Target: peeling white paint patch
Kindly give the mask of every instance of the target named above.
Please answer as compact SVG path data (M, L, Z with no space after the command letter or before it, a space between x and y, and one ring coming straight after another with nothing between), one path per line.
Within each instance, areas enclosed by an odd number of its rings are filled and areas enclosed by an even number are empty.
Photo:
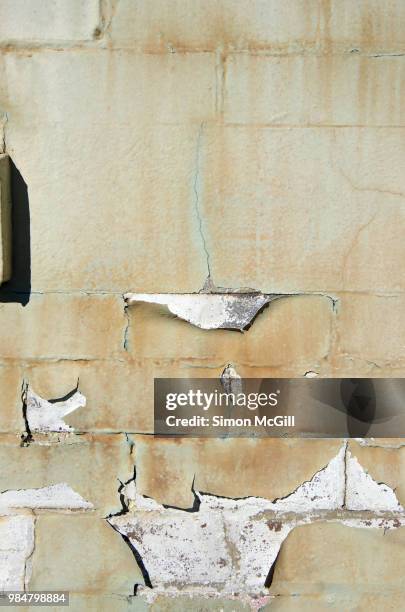
M355 440L360 446L390 449L396 450L405 447L405 441L397 441L393 442L392 439L387 439L377 438L379 439L371 438L355 438Z
M191 512L165 507L154 500L137 494L133 482L123 491L131 510L126 514L111 517L107 520L119 532L128 538L141 557L153 588L153 593L168 595L170 590L174 596L187 592L212 597L222 596L231 597L236 591L249 598L257 598L268 595L265 585L270 570L277 557L282 543L296 524L297 520L282 521L274 511L276 504L262 498L250 498L235 500L197 493L200 503L199 511Z
M236 553L234 561L233 576L227 587L227 592L232 593L243 586L243 591L251 596L262 596L267 593L265 585L269 572L278 555L282 543L294 526L293 522L282 523L276 520L271 520L260 515L259 511L252 507L240 505L237 511L231 510L224 510L223 515L227 539L231 547Z
M165 507L152 500L142 501L143 511L138 509L125 514L111 517L107 520L117 531L128 538L141 557L154 592L167 595L169 589L176 593L188 591L214 597L219 593L229 595L238 591L255 594L266 594L265 581L272 563L276 557L282 541L291 527L286 525L280 530L270 530L265 520L255 520L258 514L270 503L266 500L251 498L238 504L233 500L224 500L198 494L201 502L198 512L191 512ZM135 495L135 503L141 496Z
M247 328L262 307L281 296L272 294L248 293L234 294L230 293L194 294L142 294L126 293L123 298L129 306L139 302L159 304L166 306L171 313L188 322L203 329L233 329L242 331Z
M345 442L336 456L310 479L284 498L274 500L252 497L233 499L195 492L197 502L190 511L165 506L138 493L134 478L119 490L123 497L125 512L107 518L113 528L127 538L141 556L146 584L153 586L153 590L141 589L148 599L161 595L177 597L182 595L232 598L237 592L239 599L248 601L253 608L262 597L268 596L267 588L269 573L276 560L282 543L293 528L319 520L327 520L361 528L395 529L405 524L405 516L392 490L375 482L350 454ZM351 510L381 511L380 516L349 515ZM336 518L336 511L343 513L341 518Z
M345 498L345 460L346 446L344 445L336 456L329 463L326 467L315 474L310 481L305 482L301 485L290 495L282 499L277 500L273 505L275 510L283 512L292 512L301 513L310 512L327 509L331 510L339 508L343 506Z
M209 591L222 590L232 577L232 561L226 544L223 518L221 514L201 512L191 513L175 509L169 509L159 512L149 512L146 520L144 515L124 516L108 519L110 523L123 534L127 536L138 551L145 563L152 585L175 584L179 589L195 584L203 586Z
M71 432L75 430L63 421L63 417L73 412L78 409L86 407L86 398L77 390L68 400L51 402L44 399L38 395L27 385L24 396L27 422L30 432Z
M37 509L66 510L88 510L93 509L93 505L89 502L85 500L66 483L60 483L46 487L34 489L8 490L0 493L0 511L4 509L20 509L24 508Z
M34 538L35 518L33 515L0 516L0 591L13 590L22 591L27 588L31 573L31 558L34 551L34 546L35 542Z
M226 393L229 394L233 393L236 394L242 393L242 379L240 375L236 371L232 364L228 364L223 371L220 378L223 387Z
M310 520L310 513L319 510L334 510L342 507L344 499L344 469L345 445L325 468L316 473L310 481L302 484L290 495L275 501L254 497L239 499L224 498L198 492L194 493L199 502L198 510L188 511L163 506L154 500L137 493L135 481L130 481L121 491L125 501L126 513L109 517L108 521L115 529L128 538L140 555L153 589L165 594L169 588L181 591L200 588L202 594L214 596L218 593L230 595L235 592L242 592L251 597L260 597L267 594L265 584L270 569L277 557L281 544L290 531L297 523L298 518L283 520L285 513L300 513L304 520Z
M243 508L250 508L250 512L258 513L264 511L268 511L281 514L293 512L297 514L311 513L321 510L335 510L343 507L345 492L345 444L336 456L322 469L315 473L311 480L304 482L294 491L285 497L271 501L263 498L250 497L237 500L202 494L198 494L202 504L207 504L211 509L228 510L239 510Z
M251 497L237 500L202 494L197 494L201 501L201 507L205 505L212 510L223 510L240 511L246 509L252 514L257 514L264 511L275 512L280 514L293 512L299 514L309 513L321 510L333 510L341 508L344 502L345 483L344 468L345 447L342 447L337 456L333 458L325 468L319 471L308 481L303 483L294 491L285 497L272 501L262 498Z
M158 589L151 589L139 584L136 594L149 606L153 605L160 596L164 596L165 600L173 598L177 601L172 604L183 604L185 610L188 602L188 609L201 611L210 609L215 610L210 607L197 608L194 602L194 597L199 599L203 598L207 600L218 598L222 599L226 598L227 602L236 602L237 609L239 610L241 604L249 605L251 612L257 612L263 609L265 605L269 603L270 600L274 600L274 597L267 594L255 597L251 597L247 595L239 590L235 590L235 593L223 594L218 592L205 594L197 587L191 587L185 591L175 589L168 586L164 592ZM223 607L214 608L220 612L224 612Z
M346 507L350 510L396 511L401 512L403 509L398 500L394 492L390 487L383 483L378 483L365 471L356 458L348 450L346 460Z
M293 526L285 523L281 528L277 522L275 528L270 528L262 512L271 509L272 503L268 500L254 497L238 500L218 497L200 493L195 493L200 503L197 511L187 511L165 507L154 500L137 493L135 481L131 480L121 491L128 509L128 513L109 517L108 521L118 532L127 537L141 556L155 595L159 593L167 595L169 590L178 595L185 592L215 597L219 594L230 596L236 592L259 596L266 596L265 582L271 566L277 556L281 543Z

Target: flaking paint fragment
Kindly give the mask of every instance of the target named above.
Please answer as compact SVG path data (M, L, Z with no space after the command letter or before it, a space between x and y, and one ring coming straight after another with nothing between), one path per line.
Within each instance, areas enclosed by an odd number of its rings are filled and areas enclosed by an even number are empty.
M8 490L0 493L0 512L5 509L23 509L21 508L36 509L65 510L89 510L93 509L93 505L89 502L85 500L66 483L58 483L47 487L32 489Z
M263 307L280 296L276 294L246 293L178 294L148 294L126 293L124 298L128 306L141 302L164 305L173 314L186 321L202 329L230 329L242 331L250 325L254 318Z
M220 380L225 392L228 394L237 394L242 393L242 380L241 376L237 373L236 369L231 365L233 364L228 364L224 369L221 375Z
M23 398L25 405L25 415L28 427L30 432L72 432L75 430L64 422L63 417L73 412L78 409L86 407L86 398L78 390L66 400L51 402L42 398L37 394L27 385L23 394Z
M302 483L293 493L281 499L277 500L273 503L275 510L279 512L293 512L300 513L313 512L319 510L331 510L343 507L345 496L345 461L346 445L343 445L338 454L330 461L326 467L320 470L307 482Z
M387 449L397 450L405 446L405 441L397 439L398 440L393 441L393 439L375 438L355 438L356 442L362 447L382 448Z
M403 512L403 508L400 504L394 491L387 485L383 483L378 483L366 472L357 459L347 450L346 465L346 478L347 482L346 489L346 507L350 510L373 510L377 512L388 511L392 511Z

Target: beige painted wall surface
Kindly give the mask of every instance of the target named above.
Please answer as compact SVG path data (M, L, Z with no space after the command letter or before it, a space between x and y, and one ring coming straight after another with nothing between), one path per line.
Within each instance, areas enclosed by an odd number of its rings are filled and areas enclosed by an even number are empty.
M405 250L405 3L395 0L0 0L0 282L0 317L0 589L70 589L72 610L399 610L403 599L405 477L402 439L344 440L171 440L153 437L153 377L219 377L230 363L242 377L401 377L405 376L404 272ZM265 310L246 315L251 324L227 330L228 294L261 292Z

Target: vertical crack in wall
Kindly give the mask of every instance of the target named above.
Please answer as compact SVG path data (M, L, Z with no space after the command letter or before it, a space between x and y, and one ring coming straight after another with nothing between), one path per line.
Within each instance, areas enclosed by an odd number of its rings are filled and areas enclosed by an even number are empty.
M379 212L380 211L376 210L367 221L362 224L357 230L346 252L343 256L342 267L341 266L342 285L345 287L348 281L348 266L350 262L350 259L354 250L358 244L362 235L375 220Z
M340 304L339 299L331 295L325 294L321 294L330 300L331 304L332 315L330 323L329 343L328 350L326 357L326 362L330 362L334 353L336 346L338 338L338 312Z
M119 480L120 484L118 488L118 492L121 504L121 508L118 512L110 514L104 518L108 523L120 536L129 547L142 574L144 581L144 585L149 588L154 589L147 569L141 555L131 540L126 534L119 530L119 526L114 524L110 519L128 514L130 512L129 503L125 495L125 491L127 486L135 483L136 479L136 469L135 467L133 476L124 482ZM133 595L136 596L140 585L136 582L133 587Z
M29 446L29 445L33 439L28 420L27 411L27 401L28 381L23 379L21 390L22 414L25 426L25 432L21 436L21 446Z
M123 349L128 352L129 350L129 336L130 322L130 318L128 310L129 306L125 301L125 296L122 296L124 300L124 316L126 320L126 324L124 328L123 341Z
M127 432L124 432L126 443L128 444L129 448L129 452L130 456L132 456L134 452L135 446L135 444L133 440L132 440Z
M203 137L204 123L202 122L199 129L197 138L195 158L195 169L193 186L194 198L194 207L196 212L200 237L201 237L203 247L205 254L208 274L205 286L213 284L211 273L210 256L203 228L203 224L200 207L200 194L201 190L200 179L201 171L200 173L201 153L202 141Z

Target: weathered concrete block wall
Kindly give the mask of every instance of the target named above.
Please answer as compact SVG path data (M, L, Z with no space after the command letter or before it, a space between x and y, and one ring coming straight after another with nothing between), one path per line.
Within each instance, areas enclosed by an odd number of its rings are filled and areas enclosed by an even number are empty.
M153 438L153 377L219 377L229 363L242 376L404 376L405 366L404 283L405 176L405 3L395 0L0 0L0 164L10 163L13 230L4 243L13 249L11 280L0 287L0 492L0 589L70 589L73 610L239 610L251 606L279 610L366 610L399 609L403 600L404 445L401 440L165 440ZM244 320L236 318L229 299L243 300L253 292ZM134 598L134 584L146 584Z

